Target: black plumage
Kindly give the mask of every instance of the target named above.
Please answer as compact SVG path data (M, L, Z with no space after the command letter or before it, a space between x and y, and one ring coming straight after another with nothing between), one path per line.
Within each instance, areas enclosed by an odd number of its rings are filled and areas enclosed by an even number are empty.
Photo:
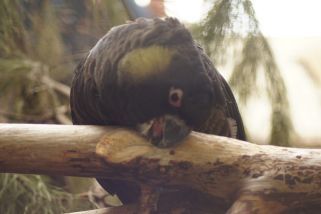
M245 132L240 114L232 92L224 78L219 74L204 51L196 43L189 32L178 20L171 18L163 19L139 19L134 22L113 28L104 36L77 66L72 84L70 101L73 124L100 125L110 125L125 126L135 128L148 138L157 146L164 147L170 146L180 141L192 130L245 140ZM123 181L109 180L98 180L109 193L116 193L124 204L136 201L140 191L137 185Z

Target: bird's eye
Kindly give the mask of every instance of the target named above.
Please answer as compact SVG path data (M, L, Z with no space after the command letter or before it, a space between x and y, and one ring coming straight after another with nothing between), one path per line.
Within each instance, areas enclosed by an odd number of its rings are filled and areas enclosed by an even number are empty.
M171 94L170 100L171 102L175 103L179 100L179 96L178 93L175 93Z
M181 106L182 103L183 93L182 89L173 87L171 87L169 93L169 104L172 106L177 108Z

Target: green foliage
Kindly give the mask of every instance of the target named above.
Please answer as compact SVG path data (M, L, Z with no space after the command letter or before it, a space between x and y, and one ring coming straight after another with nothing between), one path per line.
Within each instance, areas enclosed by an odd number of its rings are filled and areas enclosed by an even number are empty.
M0 57L19 56L26 51L25 38L25 31L22 24L21 19L22 21L21 11L19 5L16 0L4 0L0 2Z
M44 75L67 82L72 73L72 67L79 56L71 55L69 51L69 43L63 40L63 33L77 32L80 38L84 35L93 38L93 43L112 26L122 23L125 19L125 9L118 10L122 6L120 1L112 1L113 5L109 5L110 1L103 1L71 0L61 1L62 5L56 6L49 0L36 0L32 1L14 0L2 0L0 6L0 122L49 123L57 123L55 116L58 107L64 106L68 107L69 103L68 98L61 96L42 81ZM70 184L72 179L58 178L69 182L63 184L54 182L56 178L34 175L0 174L0 213L58 213L93 209L94 205L84 196L80 197L73 187L85 192L81 186L88 188L88 184L91 184L91 180L87 178L87 184L75 183ZM84 10L78 14L78 25L74 28L65 27L62 23L60 11L76 9L80 5L84 5ZM94 44L84 44L85 52ZM64 20L68 20L73 17L66 16ZM80 40L80 44L88 42Z
M64 49L61 37L59 30L58 23L54 9L51 1L47 0L42 0L41 4L39 9L32 11L27 14L30 21L32 23L28 32L28 41L34 43L31 51L30 49L31 57L35 60L40 61L48 66L52 67L62 62L62 59L64 55Z
M213 2L213 6L208 15L202 23L194 27L194 32L200 42L206 47L206 51L215 59L216 63L226 63L227 59L233 57L235 62L233 71L230 80L230 84L238 96L240 101L244 104L248 99L252 95L259 89L258 77L260 72L263 72L264 81L266 86L265 90L270 102L272 109L270 143L276 145L289 146L290 137L293 130L291 119L289 115L289 107L285 85L276 63L271 49L266 39L261 32L250 0L218 0Z
M54 118L55 109L58 104L55 96L51 92L50 88L42 83L41 79L43 75L49 68L42 64L28 60L16 59L0 59L0 69L1 73L0 80L0 99L2 103L6 103L8 105L2 105L1 112L6 114L9 119L14 122L24 121L25 122L48 122Z
M92 209L95 207L85 198L67 192L63 189L53 184L51 178L46 176L15 174L0 174L0 199L1 203L0 208L0 213L11 214L23 213L26 214L51 214Z
M90 12L92 15L92 25L95 26L96 32L100 34L105 34L109 28L111 28L114 26L118 25L123 24L128 20L128 16L124 7L123 6L122 2L118 0L109 0L107 1L102 1L98 3L100 4L94 3L97 1L93 1L93 4L90 5Z
M13 214L21 213L30 214L36 214L41 213L46 214L61 213L67 210L72 204L73 196L70 194L55 186L48 184L42 176L36 175L0 174L0 198L1 204L0 209L0 213Z

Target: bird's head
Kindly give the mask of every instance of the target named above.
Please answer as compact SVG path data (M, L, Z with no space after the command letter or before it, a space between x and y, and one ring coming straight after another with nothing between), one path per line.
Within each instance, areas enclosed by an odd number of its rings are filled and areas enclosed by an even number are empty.
M209 78L206 73L196 48L191 43L190 50L186 50L187 46L182 50L178 47L168 47L157 45L152 45L147 47L135 49L125 55L120 61L118 67L117 83L122 93L128 95L127 105L128 119L132 118L138 131L148 138L155 145L159 147L167 147L175 144L179 142L188 135L193 128L198 127L205 122L213 105L213 100L214 96Z
M130 126L135 128L155 145L161 147L168 147L179 142L189 134L191 130L204 124L213 106L215 96L210 78L201 59L200 50L194 42L189 32L175 19L162 21L158 20L137 22L115 29L98 43L89 56L95 58L95 62L96 82L101 108L100 112L109 124Z

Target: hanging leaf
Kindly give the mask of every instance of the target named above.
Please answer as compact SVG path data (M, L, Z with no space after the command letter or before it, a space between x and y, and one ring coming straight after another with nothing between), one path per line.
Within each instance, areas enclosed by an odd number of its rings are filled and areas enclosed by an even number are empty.
M193 31L198 39L200 41L217 64L222 64L231 63L231 57L234 62L234 67L229 82L237 95L241 103L245 103L251 96L261 88L257 80L260 72L264 73L265 89L266 93L269 98L272 111L271 120L271 124L270 143L276 145L289 146L290 138L293 132L292 122L289 113L289 107L286 88L278 67L269 44L259 29L259 24L255 16L255 12L250 0L218 0L213 2L213 6L205 19L200 25L196 26Z

